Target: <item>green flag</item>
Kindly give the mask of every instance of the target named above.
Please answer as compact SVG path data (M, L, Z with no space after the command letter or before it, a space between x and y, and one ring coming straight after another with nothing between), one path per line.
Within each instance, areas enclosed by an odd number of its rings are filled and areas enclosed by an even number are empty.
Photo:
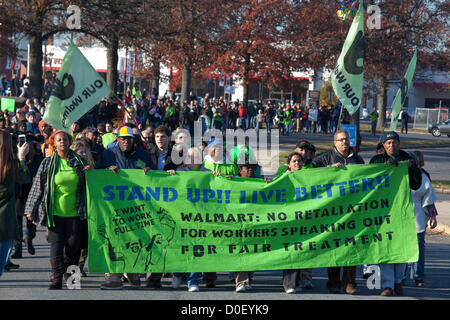
M364 11L362 3L361 1L360 4L359 9L355 16L344 44L336 66L332 73L332 86L337 97L351 115L357 111L360 105L362 97L363 81L364 72L363 71L364 47Z
M42 120L55 128L72 134L71 125L96 105L101 99L109 94L111 90L103 79L92 66L77 47L71 42L58 73L57 79L46 109L45 113Z
M108 170L91 170L86 172L87 202L89 237L89 271L118 273L169 272L214 272L292 269L349 266L368 264L414 262L418 257L417 237L408 179L408 167L405 161L396 166L384 164L308 169L282 175L268 184L262 179L216 177L208 172L178 172L174 175L164 172L151 170L146 174L137 169L121 170L116 174Z
M397 125L398 117L406 99L415 71L417 60L417 50L415 50L413 57L409 64L408 68L395 97L392 104L392 108L391 119L390 130L395 132Z
M1 110L7 110L11 112L14 112L15 110L15 101L14 99L6 98L1 98L1 103L0 101L1 106Z

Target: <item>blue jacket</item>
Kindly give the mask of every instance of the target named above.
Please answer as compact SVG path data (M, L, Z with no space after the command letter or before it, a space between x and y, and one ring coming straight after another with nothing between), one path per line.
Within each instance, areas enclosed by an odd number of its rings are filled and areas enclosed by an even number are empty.
M96 164L95 169L106 169L112 166L116 166L120 169L144 169L144 167L149 167L152 169L156 169L156 167L152 161L148 152L142 148L136 147L129 153L127 154L121 151L118 145L114 146L114 147L104 150Z

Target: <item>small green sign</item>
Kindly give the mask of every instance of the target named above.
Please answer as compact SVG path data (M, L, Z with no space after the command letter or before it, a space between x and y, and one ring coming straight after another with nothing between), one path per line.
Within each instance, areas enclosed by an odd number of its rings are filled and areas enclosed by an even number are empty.
M13 99L5 98L1 98L1 110L7 110L11 112L14 112L15 110L15 100Z

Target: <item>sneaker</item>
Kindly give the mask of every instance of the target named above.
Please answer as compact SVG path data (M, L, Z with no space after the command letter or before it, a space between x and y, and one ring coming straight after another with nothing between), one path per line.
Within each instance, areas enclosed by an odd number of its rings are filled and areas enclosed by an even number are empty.
M182 279L180 278L182 277L174 276L173 275L172 282L172 286L174 289L178 289L180 287Z
M287 289L285 292L288 294L295 294L296 293L296 289L290 288L292 289Z
M198 285L191 285L190 287L189 285L188 292L199 292L199 288Z
M11 262L9 262L4 266L4 270L6 271L15 270L20 268L20 265L15 264L10 261Z
M108 280L105 281L105 282L101 284L101 289L104 290L122 290L123 288L123 284L120 282L115 282Z
M311 281L309 280L302 280L301 283L301 288L304 289L313 289L313 285Z
M236 289L235 291L238 293L245 292L246 290L246 289L245 285L239 285Z
M130 285L130 287L134 287L139 288L141 285L141 281L139 277L139 275L132 275L131 278L128 274L124 274L123 276L126 280Z

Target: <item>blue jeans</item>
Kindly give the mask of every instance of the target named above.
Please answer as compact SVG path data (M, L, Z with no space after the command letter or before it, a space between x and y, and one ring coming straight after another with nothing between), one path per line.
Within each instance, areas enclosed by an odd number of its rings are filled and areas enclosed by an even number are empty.
M382 289L384 289L388 287L392 289L394 289L394 284L398 283L402 283L407 264L405 263L396 263L392 264L382 263L383 264L379 264L381 276L381 285Z
M289 136L290 126L290 124L286 124L284 125L285 127L285 132L284 132L286 136Z
M0 278L3 273L4 269L4 268L7 263L9 259L9 257L13 244L13 240L8 240L6 241L0 241Z
M226 118L222 118L221 131L226 131L226 130L228 127L229 116L224 117Z
M410 277L411 280L414 280L423 282L424 280L424 275L425 253L425 232L424 232L417 234L419 251L419 259L418 261L411 264Z
M376 122L371 122L372 135L376 135L376 130L377 122L375 121Z
M307 120L306 125L306 132L309 133L311 132L311 121L309 120Z
M195 285L198 286L200 281L202 277L202 273L200 272L193 272L188 274L187 283L188 287ZM185 274L183 273L174 273L173 276L176 277L181 277Z
M239 117L238 119L239 127L245 131L246 129L246 118L242 117Z

